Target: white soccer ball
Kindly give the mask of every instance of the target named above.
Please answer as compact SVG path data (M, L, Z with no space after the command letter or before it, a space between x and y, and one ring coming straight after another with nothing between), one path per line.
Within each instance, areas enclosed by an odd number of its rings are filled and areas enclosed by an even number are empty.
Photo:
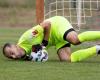
M48 60L48 52L44 49L37 52L38 53L32 52L31 53L32 61L39 62L44 62Z

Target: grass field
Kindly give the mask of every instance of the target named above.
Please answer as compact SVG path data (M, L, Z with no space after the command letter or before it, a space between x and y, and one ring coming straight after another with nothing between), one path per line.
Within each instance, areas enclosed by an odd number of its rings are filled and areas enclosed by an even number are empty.
M2 54L2 50L3 44L7 42L16 43L19 38L23 32L27 30L29 27L27 26L33 26L31 25L35 24L35 0L0 0L0 80L100 80L100 56L95 56L86 60L85 60L81 62L76 63L64 62L59 62L58 58L55 51L54 47L48 49L49 55L49 59L47 62L43 63L37 62L37 63L26 61L13 61L5 58ZM99 29L100 29L98 26L100 25L100 16L99 16L95 19L99 19L98 20L96 23L94 18L92 22L92 19L88 21L90 27L89 28L94 29L96 26L98 30ZM74 51L78 49L89 47L91 45L86 45L82 44L82 45L76 47L72 47L72 51ZM89 25L86 25L86 28L88 28L87 26ZM96 24L98 25L95 25Z
M1 46L0 51L0 80L100 80L100 59L99 55L98 57L96 56L92 58L90 58L84 61L77 63L61 62L59 62L59 61L56 54L55 50L52 48L51 48L47 51L49 51L49 58L48 62L42 63L39 62L35 63L27 61L14 61L6 59L2 54L2 53L1 49L3 45L5 42L9 42L16 43L21 34L26 30L27 30L27 28L23 28L15 27L16 28L11 27L1 28L0 26L0 48ZM77 48L73 47L74 50L81 48L87 47L85 46L79 45L81 46L77 46Z

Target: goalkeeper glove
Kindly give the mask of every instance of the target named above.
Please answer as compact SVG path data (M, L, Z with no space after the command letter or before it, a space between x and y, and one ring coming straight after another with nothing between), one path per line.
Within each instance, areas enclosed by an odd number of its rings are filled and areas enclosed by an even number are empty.
M41 50L45 48L48 44L48 41L47 40L43 40L41 46L40 44L34 45L32 47L32 52L36 52L36 53Z
M42 46L46 47L48 45L48 41L47 40L43 40L42 42Z
M42 46L39 44L35 45L33 45L32 48L32 52L36 52L36 53L40 50L42 50Z

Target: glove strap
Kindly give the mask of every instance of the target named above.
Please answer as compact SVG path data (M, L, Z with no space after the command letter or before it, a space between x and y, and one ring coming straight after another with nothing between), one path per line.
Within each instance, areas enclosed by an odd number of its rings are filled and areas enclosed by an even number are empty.
M48 41L47 40L43 40L42 42L42 46L47 46L48 45Z

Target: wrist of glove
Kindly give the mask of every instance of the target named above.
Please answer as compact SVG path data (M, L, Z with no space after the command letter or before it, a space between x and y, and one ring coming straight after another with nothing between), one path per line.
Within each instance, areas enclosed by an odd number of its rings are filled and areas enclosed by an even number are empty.
M26 54L22 56L21 59L22 60L31 61L32 59L33 58L29 55L26 55Z
M47 40L43 40L42 42L42 46L46 46L45 47L48 45L48 41Z

